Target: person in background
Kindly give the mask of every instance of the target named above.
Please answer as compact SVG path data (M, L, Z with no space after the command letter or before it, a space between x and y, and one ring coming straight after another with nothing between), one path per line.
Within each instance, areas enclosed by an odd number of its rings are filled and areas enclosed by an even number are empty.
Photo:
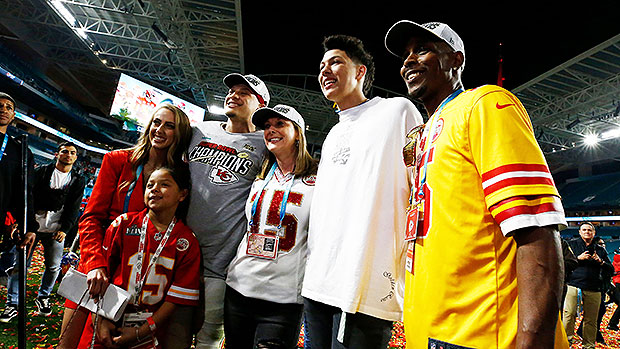
M564 265L564 275L563 292L561 300L561 304L560 309L563 309L564 305L564 301L566 294L568 285L567 284L568 279L574 269L576 269L578 265L578 261L576 257L572 251L567 241L563 238L561 238L562 253L563 257Z
M45 268L35 302L39 315L47 316L51 315L52 311L49 298L60 271L60 265L66 232L70 231L77 222L80 202L83 195L85 184L84 178L72 169L78 155L76 145L70 142L64 142L59 145L55 154L55 161L48 165L37 168L34 175L35 179L33 195L35 214L39 226L35 246L40 241L44 249L44 262ZM17 307L18 297L17 274L14 269L8 283L7 307ZM0 321L7 321L11 314L1 314ZM33 253L30 253L26 265L30 265Z
M257 128L264 130L264 142L270 153L253 185L245 207L246 217L249 223L245 234L228 269L224 314L224 325L227 348L236 349L271 348L295 348L298 341L303 311L303 301L301 291L307 252L308 220L316 176L317 164L306 149L305 123L302 117L294 108L284 105L278 105L273 108L262 108L253 113L252 122Z
M35 218L32 193L34 182L34 162L32 152L28 149L26 165L28 172L27 188L26 195L24 195L24 185L22 181L22 142L7 134L8 127L14 119L16 114L16 103L12 96L0 91L0 145L0 222L6 223L3 230L1 257L1 268L5 270L4 275L8 276L6 270L11 270L16 260L17 248L22 249L26 248L31 249L36 238L35 232L38 228L38 223ZM7 305L0 316L0 322L7 322L17 316L17 307ZM26 215L28 232L24 230L22 218ZM25 232L22 241L16 239L19 232ZM26 202L28 210L24 216L24 211Z
M578 260L578 267L573 271L568 280L568 289L565 300L563 322L569 340L571 340L575 332L575 322L577 315L577 307L580 297L583 303L583 348L595 348L597 332L597 320L600 307L601 297L604 286L601 277L602 273L613 274L613 267L605 249L597 244L595 238L596 231L593 224L586 222L581 224L579 230L580 238L570 241L569 243Z
M613 274L612 274L610 269L605 268L601 270L600 278L601 280L601 298L596 324L597 331L596 338L596 343L607 345L603 336L600 330L600 326L603 318L607 310L607 304L605 301L608 295L610 295L610 302L613 302L612 281ZM597 236L595 236L594 240L596 244L606 250L606 245L603 239ZM577 333L579 336L583 337L583 332L584 321L582 321L579 326Z
M17 224L11 213L7 211L4 223L0 228L0 285L6 287L8 284L8 279L14 265L15 261L14 245L13 237L17 229Z
M90 296L95 297L102 295L109 281L109 276L102 243L104 239L105 231L111 222L122 213L142 211L145 207L144 200L145 180L157 168L164 166L173 168L184 162L187 148L192 132L187 115L175 105L163 104L154 111L137 144L132 148L113 151L104 155L100 171L87 206L79 222L80 246L81 250L79 270L87 274ZM77 308L75 303L67 301L63 318L59 348L75 348L82 332L88 315L87 309ZM167 347L185 346L191 340L190 326L185 319L180 319L186 323L171 322L168 326L168 335L162 339L171 343Z

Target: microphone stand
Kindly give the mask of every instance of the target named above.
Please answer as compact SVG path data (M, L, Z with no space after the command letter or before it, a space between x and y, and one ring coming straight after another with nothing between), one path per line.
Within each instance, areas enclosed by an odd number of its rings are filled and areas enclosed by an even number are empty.
M26 308L25 304L26 286L26 262L27 246L22 249L17 248L18 256L18 278L19 282L18 293L18 349L26 349ZM19 241L22 242L28 229L28 212L29 208L28 191L28 135L21 135L21 149L22 171L22 179L24 194L24 206L23 227L19 233Z

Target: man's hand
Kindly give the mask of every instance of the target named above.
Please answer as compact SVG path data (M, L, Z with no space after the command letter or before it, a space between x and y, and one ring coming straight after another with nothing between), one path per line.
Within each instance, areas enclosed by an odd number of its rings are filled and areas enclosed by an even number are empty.
M562 253L559 235L554 225L547 227L535 227L518 230L514 234L514 238L517 243L516 267L518 284L518 311L517 348L554 348L555 331L558 320L564 274Z
M578 259L579 260L583 260L581 261L590 259L593 257L587 252L589 251L585 251L577 257Z
M104 344L106 348L118 348L118 346L114 344L112 335L116 332L116 327L114 323L107 319L100 316L98 320L97 329L97 336L100 341ZM95 315L93 313L93 324L95 320Z
M27 232L24 237L24 238L20 243L18 248L23 249L27 246L28 247L27 254L30 255L32 249L35 241L36 241L36 234L32 232Z
M92 298L98 298L104 294L109 282L105 268L97 268L88 272L87 277L87 283L89 287L89 293Z
M113 342L118 346L124 347L137 342L137 327L122 327L117 329L117 332L121 332L119 336L113 338ZM146 338L146 336L143 338L139 338L142 340Z
M66 234L65 233L61 231L56 231L52 236L53 239L60 243L61 242L63 242L66 236Z
M591 256L591 259L601 264L603 263L603 261L595 252L595 254Z
M9 226L5 226L6 231L7 231L9 236L12 240L16 240L17 239L17 235L19 232L17 223L15 223Z

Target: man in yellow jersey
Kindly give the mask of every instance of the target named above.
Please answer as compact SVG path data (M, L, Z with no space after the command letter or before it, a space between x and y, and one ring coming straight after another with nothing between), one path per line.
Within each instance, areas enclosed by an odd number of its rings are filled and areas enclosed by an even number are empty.
M404 59L401 73L411 97L423 103L430 117L415 146L415 185L412 191L406 238L409 242L404 311L405 330L408 348L555 348L568 348L568 342L558 319L563 277L563 266L558 228L566 225L562 205L544 157L535 139L529 117L519 100L509 92L497 86L485 86L463 92L461 77L465 61L464 45L459 36L444 23L420 24L409 21L399 21L386 33L385 44L388 51Z

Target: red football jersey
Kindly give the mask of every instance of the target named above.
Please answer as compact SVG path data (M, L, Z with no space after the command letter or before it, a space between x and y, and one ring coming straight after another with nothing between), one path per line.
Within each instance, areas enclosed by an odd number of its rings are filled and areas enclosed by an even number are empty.
M197 306L199 301L200 260L201 256L198 242L192 231L182 222L178 221L171 233L158 259L147 275L141 293L140 311L156 312L165 300L176 304ZM104 255L110 277L110 282L132 293L135 287L137 270L134 266L137 260L142 222L148 210L144 210L140 212L132 212L123 214L116 218L107 230L103 245ZM158 232L153 224L149 221L147 225L144 256L141 275L144 276L151 257L156 251L165 232ZM92 318L88 317L86 326L78 348L88 348L93 332ZM102 346L97 341L96 349Z
M156 311L164 301L186 305L197 305L199 296L200 260L201 256L198 241L190 229L183 222L178 221L171 233L158 259L147 275L141 293L141 305L145 311ZM112 283L133 293L136 282L137 271L134 267L137 261L140 236L143 220L147 211L123 214L114 220L107 231L103 246ZM165 232L158 232L150 220L147 226L145 253L141 273L143 277L151 257L155 252Z

